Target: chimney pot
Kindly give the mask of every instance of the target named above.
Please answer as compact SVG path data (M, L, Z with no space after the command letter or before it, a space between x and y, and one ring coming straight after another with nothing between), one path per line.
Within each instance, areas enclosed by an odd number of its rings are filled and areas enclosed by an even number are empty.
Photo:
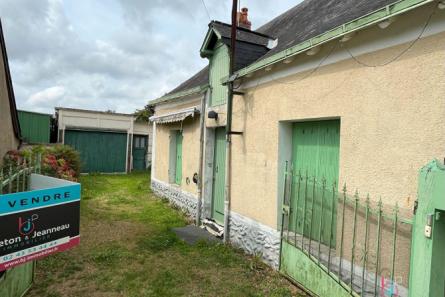
M238 24L239 27L245 28L249 30L251 30L251 23L248 19L248 9L247 7L243 7L241 10L241 12L238 12L237 16Z

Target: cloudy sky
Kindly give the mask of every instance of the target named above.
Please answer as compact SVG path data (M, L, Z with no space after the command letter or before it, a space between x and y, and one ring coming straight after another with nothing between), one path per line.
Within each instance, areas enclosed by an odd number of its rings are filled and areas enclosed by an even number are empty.
M208 15L201 0L0 0L0 15L2 19L17 103L20 109L52 113L55 106L102 110L113 110L117 112L131 112L144 106L147 101L161 96L202 68L208 62L200 58L198 52L207 29L210 18L230 23L231 0L204 0L208 10ZM249 7L249 15L255 29L296 4L300 0L242 0L240 5Z

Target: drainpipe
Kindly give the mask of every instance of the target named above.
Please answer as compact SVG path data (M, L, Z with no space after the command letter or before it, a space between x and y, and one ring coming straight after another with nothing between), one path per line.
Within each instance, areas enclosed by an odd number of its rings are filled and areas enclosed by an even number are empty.
M201 225L201 219L202 199L203 185L202 181L204 157L204 138L205 120L205 116L206 112L205 111L207 97L209 91L206 91L203 96L201 100L200 123L200 149L199 160L198 179L197 183L198 191L198 201L196 217L196 225L199 226Z
M228 86L229 89L228 94L227 111L226 134L226 165L225 188L224 217L224 243L229 243L229 238L230 206L231 175L231 146L232 112L233 90L233 82L230 82ZM231 43L230 64L229 74L232 76L234 72L235 58L236 36L237 14L238 0L233 0L232 9Z

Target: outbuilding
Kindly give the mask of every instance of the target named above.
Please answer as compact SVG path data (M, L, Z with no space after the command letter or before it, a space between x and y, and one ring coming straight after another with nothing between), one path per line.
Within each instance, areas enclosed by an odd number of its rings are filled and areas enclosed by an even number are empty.
M83 173L91 173L95 172L108 173L122 173L129 172L133 170L144 170L150 167L151 163L151 135L152 131L151 124L143 121L137 121L133 114L129 114L78 109L58 107L56 110L56 116L58 124L58 142L71 146L80 152Z

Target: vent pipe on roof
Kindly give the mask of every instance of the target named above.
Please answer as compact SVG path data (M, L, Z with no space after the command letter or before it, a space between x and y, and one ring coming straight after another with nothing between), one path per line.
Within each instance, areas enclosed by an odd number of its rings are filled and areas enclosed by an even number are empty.
M248 19L248 8L244 7L243 7L240 12L237 13L237 23L238 27L241 27L246 29L251 30L251 23Z

